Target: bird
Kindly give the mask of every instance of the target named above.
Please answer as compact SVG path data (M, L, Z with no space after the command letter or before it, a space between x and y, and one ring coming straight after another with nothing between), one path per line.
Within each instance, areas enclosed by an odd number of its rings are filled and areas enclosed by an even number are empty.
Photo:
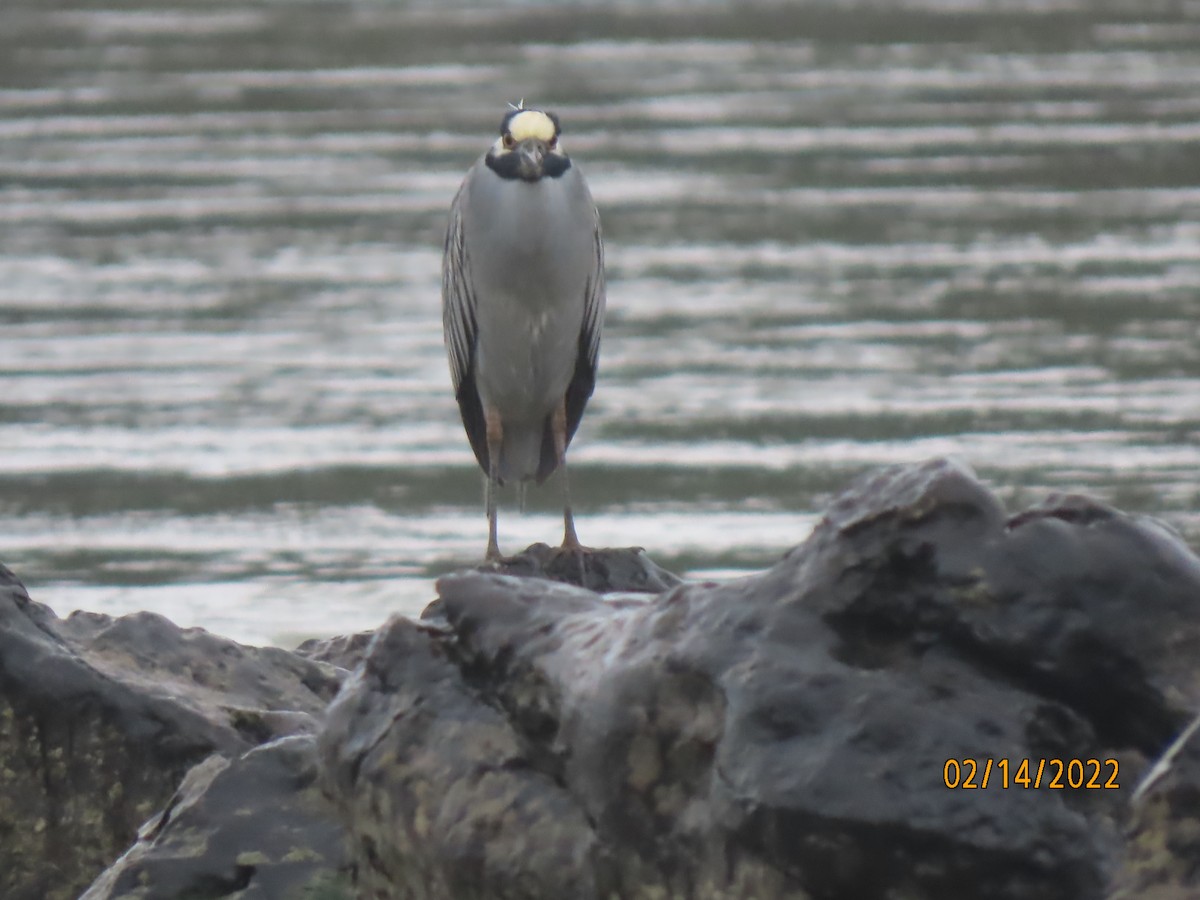
M595 386L606 297L603 243L599 213L582 173L563 148L560 118L554 113L526 106L523 100L506 110L495 142L469 169L451 205L443 252L442 277L443 330L454 391L470 446L486 477L485 504L488 523L487 561L502 560L497 537L497 487L512 480L523 488L528 481L539 483L562 468L563 550L583 551L574 526L565 455Z

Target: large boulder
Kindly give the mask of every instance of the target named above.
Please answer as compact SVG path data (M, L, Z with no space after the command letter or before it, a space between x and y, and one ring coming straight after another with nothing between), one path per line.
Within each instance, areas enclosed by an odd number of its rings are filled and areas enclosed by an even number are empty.
M394 618L382 628L330 710L319 742L324 784L352 838L361 895L382 898L917 898L1099 899L1151 870L1126 842L1131 795L1144 769L1170 746L1200 707L1200 561L1164 526L1079 497L1060 497L1011 518L968 469L942 460L869 475L836 500L811 536L768 572L729 583L679 585L646 602L611 602L587 589L487 571L446 576L426 622ZM1148 813L1196 794L1196 772L1182 765L1146 801ZM1195 850L1179 813L1176 845ZM1200 860L1193 857L1163 868L1194 873Z
M316 760L312 735L300 734L272 741L231 760L216 753L190 771L164 810L145 825L137 843L96 881L80 900L212 900L225 897L252 900L353 898L343 831L316 785Z
M681 584L636 550L565 551L536 546L505 562L444 577L423 622L394 618L379 631L309 643L296 652L246 646L145 613L119 618L80 613L62 620L31 600L11 572L0 567L0 896L13 899L75 897L89 884L87 900L280 897L495 898L1032 898L1184 900L1199 890L1200 561L1164 526L1078 497L1057 497L1012 517L964 467L937 461L873 474L837 498L809 539L766 573L723 584Z
M150 899L352 897L343 829L317 786L313 732L344 677L360 662L375 635L364 633L308 642L294 652L272 647L247 647L197 628L183 629L155 614L139 613L118 618L79 611L63 620L32 600L12 572L0 566L0 896L8 900L85 897ZM599 589L642 592L678 579L653 565L639 549L564 554L537 544L503 564L533 579L581 578Z
M204 659L231 655L238 659L239 676L226 678L219 691L205 700L232 703L241 685L257 683L256 707L240 700L235 721L265 743L240 755L213 754L192 768L165 808L140 829L137 842L93 883L81 900L214 900L218 898L348 900L356 896L343 828L316 783L317 764L311 716L331 698L329 690L316 698L298 696L276 677L281 671L299 674L301 683L332 674L337 680L362 661L374 636L372 632L307 641L292 654L275 648L246 648L199 630L190 630L186 641L205 647ZM640 550L606 550L564 554L536 544L501 564L526 576L556 580L574 575L602 588L632 592L662 581L678 579L650 563ZM162 635L156 649L137 648L123 640L116 642L126 655L116 668L128 677L147 668L181 670L179 629L157 618ZM76 615L59 626L61 631L90 635L90 617ZM129 627L126 619L108 623L107 631ZM196 686L192 677L175 690L192 691ZM215 677L208 672L201 680L209 690ZM196 659L185 666L194 674Z
M197 629L181 629L161 617L146 612L120 618L80 613L63 620L32 600L12 572L0 565L0 896L10 900L73 899L134 841L139 826L167 804L188 770L213 756L232 761L257 745L285 734L315 731L317 717L338 689L344 671L276 648L246 647Z

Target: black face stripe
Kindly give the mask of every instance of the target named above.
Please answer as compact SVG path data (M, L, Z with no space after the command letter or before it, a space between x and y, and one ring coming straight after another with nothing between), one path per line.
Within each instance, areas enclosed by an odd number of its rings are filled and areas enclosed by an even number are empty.
M543 171L545 176L555 178L559 177L563 174L571 167L571 161L567 156L553 153L549 153L544 157L543 166Z
M497 154L493 152L489 152L484 160L489 168L503 178L513 180L521 180L520 169L520 159L516 153L509 153ZM548 152L543 159L543 176L555 178L559 177L569 169L571 165L570 159L563 155Z
M489 151L485 159L487 166L503 178L513 180L520 179L519 168L519 161L515 153L507 153L498 155Z

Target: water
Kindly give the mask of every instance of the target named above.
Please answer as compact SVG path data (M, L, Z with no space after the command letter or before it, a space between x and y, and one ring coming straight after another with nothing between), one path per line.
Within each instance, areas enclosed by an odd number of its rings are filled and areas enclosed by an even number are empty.
M491 142L505 103L523 97L561 113L566 147L586 173L605 219L610 298L598 387L571 453L580 536L591 545L641 545L668 569L720 578L767 566L807 535L828 498L862 470L949 453L968 461L1015 509L1062 489L1158 516L1200 543L1200 2L814 2L799 8L684 4L637 8L513 3L483 11L424 3L310 2L5 0L0 23L0 555L57 613L149 609L253 643L281 643L375 626L393 611L415 614L431 598L436 575L480 558L486 539L479 478L452 400L439 327L440 243L449 201L467 167ZM500 522L503 549L560 538L557 485L533 491L524 517L506 495Z

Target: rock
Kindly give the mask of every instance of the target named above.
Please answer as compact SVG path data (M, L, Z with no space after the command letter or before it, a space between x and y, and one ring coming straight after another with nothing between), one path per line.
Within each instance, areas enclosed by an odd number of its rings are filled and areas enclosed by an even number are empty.
M303 897L352 898L342 832L316 786L316 763L312 735L286 737L256 748L232 762L217 754L192 769L164 811L146 824L140 840L86 892L80 900L153 900L235 897L245 900Z
M580 548L572 551L536 542L516 555L482 563L474 571L546 580L578 586L609 595L611 602L626 602L640 595L657 594L683 583L682 579L651 561L641 547L619 548ZM435 621L443 615L441 601L438 597L422 611L421 619Z
M837 498L811 536L766 573L723 584L681 584L635 549L564 552L539 545L501 563L444 577L422 622L395 617L378 631L306 643L298 652L248 647L144 613L117 619L80 612L62 621L31 599L12 573L0 566L0 897L17 899L102 898L555 898L892 898L1006 900L1180 900L1200 894L1200 661L1200 560L1164 525L1077 496L1060 496L1011 517L965 467L936 461L873 473ZM1092 775L1094 789L1069 786Z
M1133 795L1131 823L1111 900L1193 900L1200 895L1200 744L1200 717L1197 717L1150 770Z
M577 585L599 593L660 593L682 583L682 579L657 565L647 557L643 548L582 548L578 550L565 550L537 542L515 556L483 564L479 570L525 577L541 578Z
M346 693L335 708L329 734L344 735L344 742L326 744L325 751L338 757L336 794L346 821L353 821L357 849L364 859L379 857L379 864L360 861L359 892L362 897L480 898L509 896L505 887L525 879L527 867L539 873L534 896L586 899L595 895L589 888L589 857L601 849L580 808L546 773L530 765L521 739L500 711L484 707L438 640L430 640L430 629L397 616L385 626L364 666L353 676L364 688ZM403 666L375 667L381 659L404 662ZM356 759L365 764L361 774L352 771ZM345 729L353 722L365 726L350 733ZM390 728L393 721L405 721L406 728Z
M352 838L362 896L397 898L873 898L1090 900L1117 888L1131 791L1145 767L1179 736L1200 705L1200 561L1164 526L1078 497L1060 497L1012 518L965 467L939 460L875 473L839 496L810 538L765 573L721 585L680 585L642 603L610 603L590 590L494 572L464 572L441 579L435 621L389 620L331 708L318 742L324 782ZM1194 821L1176 813L1176 847L1194 853ZM1180 808L1197 797L1190 775L1171 797ZM1080 774L1093 777L1094 789L1066 787ZM1194 854L1172 871L1195 873Z
M308 639L295 649L295 653L304 658L333 665L344 671L351 671L361 664L371 641L375 635L374 631L356 633L351 635L319 639Z
M148 612L119 618L80 613L61 621L47 608L34 602L10 570L0 567L0 895L8 900L74 898L134 841L138 827L169 800L189 768L217 753L232 760L259 743L296 731L308 731L341 682L336 669L275 648L245 647L196 629L182 629Z

